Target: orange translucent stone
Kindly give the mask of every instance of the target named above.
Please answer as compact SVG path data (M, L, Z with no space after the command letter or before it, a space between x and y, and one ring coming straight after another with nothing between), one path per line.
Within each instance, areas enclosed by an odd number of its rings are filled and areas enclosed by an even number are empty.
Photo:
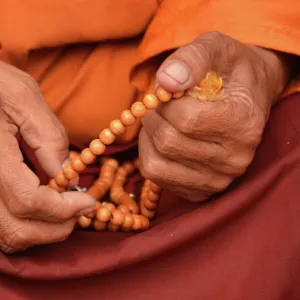
M180 98L184 96L184 91L179 91L181 92L174 92L172 96L175 100L176 99Z
M86 164L91 164L95 162L96 160L96 155L93 154L89 148L87 148L82 151L80 156L83 163Z
M144 106L145 104L146 108L150 109L154 109L158 107L159 103L160 103L158 97L156 95L152 94L149 94L145 95L145 96L143 100Z
M96 213L96 219L101 222L107 222L109 221L111 216L111 212L109 208L107 207L103 206L99 208Z
M55 180L56 179L51 179L49 183L49 187L61 193L61 192L65 192L66 191L64 187L58 186Z
M114 120L110 122L109 127L109 128L113 134L118 135L120 135L124 133L126 128L125 127L120 120Z
M137 118L143 117L147 113L147 109L145 105L141 102L136 102L132 104L131 109L132 114Z
M86 228L90 227L90 226L92 222L92 220L88 218L87 218L84 216L80 216L77 220L77 224L82 228Z
M120 121L121 119L122 124L126 126L130 126L134 124L136 120L136 119L130 110L124 110L121 114Z
M106 128L101 131L99 136L100 140L103 144L108 145L112 144L115 140L116 137L109 128Z
M89 147L91 152L95 155L101 155L105 152L106 146L99 140L101 139L95 139L90 143Z
M67 179L62 171L60 171L60 172L56 174L55 179L55 180L57 184L58 185L62 187L64 187L68 186L69 182L69 180Z
M78 177L78 173L74 170L73 169L71 165L70 164L66 164L63 168L63 173L65 177L69 180L72 180Z
M78 156L74 158L71 162L71 166L73 169L75 171L79 173L84 171L86 167L86 164L81 160L81 156L78 155Z
M171 100L172 96L173 95L169 92L165 90L161 87L158 87L155 92L156 95L161 102L167 102Z
M120 226L123 224L125 218L123 212L119 211L121 210L116 209L111 212L111 223L115 225Z

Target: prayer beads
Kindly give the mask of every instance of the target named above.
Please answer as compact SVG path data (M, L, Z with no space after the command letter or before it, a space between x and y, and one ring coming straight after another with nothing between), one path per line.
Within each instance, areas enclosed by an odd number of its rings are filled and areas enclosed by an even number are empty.
M94 212L87 215L79 217L77 223L80 228L93 228L97 231L103 231L108 230L113 232L122 231L142 231L147 230L150 226L149 220L155 216L161 188L154 183L147 179L144 182L141 192L139 205L132 196L125 192L124 187L128 176L134 173L139 167L139 161L129 162L125 162L120 166L117 160L111 158L104 160L100 172L99 177L87 191L88 194L95 198L97 204ZM199 85L188 90L172 93L167 91L161 87L156 88L155 94L147 94L141 102L139 101L132 104L130 110L124 110L121 114L119 119L112 120L109 124L108 128L103 129L100 133L98 138L91 141L88 148L84 149L80 154L72 152L70 153L69 162L64 165L62 170L49 182L49 187L59 192L63 192L67 190L71 180L75 179L85 170L87 165L96 162L96 157L104 154L107 146L113 144L116 138L124 133L126 128L135 124L136 120L145 116L148 110L156 109L162 103L168 102L172 99L178 99L182 97L186 94L201 100L216 100L218 91L222 88L222 79L212 72L208 72ZM110 202L101 202L109 192Z

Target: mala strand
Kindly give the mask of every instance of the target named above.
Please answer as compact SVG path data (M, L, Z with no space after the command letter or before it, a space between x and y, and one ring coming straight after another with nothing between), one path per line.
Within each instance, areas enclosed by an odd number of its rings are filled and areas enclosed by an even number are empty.
M147 179L145 179L141 192L139 206L132 196L125 192L124 187L128 176L129 176L139 169L139 161L131 162L127 161L121 165L114 158L109 158L104 161L100 171L99 177L87 191L87 193L96 199L96 208L94 212L87 215L79 217L77 223L79 227L84 228L92 227L98 231L141 231L147 230L150 226L150 219L154 218L161 190L159 186ZM173 99L178 99L182 97L186 94L202 101L214 101L223 97L223 93L218 93L222 86L222 78L218 77L214 72L208 72L200 84L186 91L171 93L160 87L156 89L155 94L146 94L142 102L136 102L132 104L131 108L122 112L119 119L112 120L107 128L103 129L99 134L99 138L95 139L90 143L89 147L84 149L80 154L72 152L70 153L69 162L64 165L62 169L49 183L49 187L59 192L67 191L70 181L76 178L85 170L86 166L95 162L97 156L104 154L106 147L114 142L117 136L122 135L125 131L127 127L133 125L137 119L145 116L148 110L156 109L162 103L166 103ZM110 202L101 202L109 190Z

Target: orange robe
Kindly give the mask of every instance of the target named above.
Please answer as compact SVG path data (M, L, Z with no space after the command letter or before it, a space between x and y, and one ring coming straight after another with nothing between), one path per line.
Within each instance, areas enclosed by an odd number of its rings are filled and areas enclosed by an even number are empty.
M300 105L299 86L296 81L286 91L285 96L296 94L278 105L272 114L263 142L253 163L246 175L222 196L206 205L193 205L165 193L153 228L142 234L118 233L76 232L64 243L35 248L14 256L0 255L0 299L51 299L55 298L74 299L81 297L92 299L142 299L287 300L300 300L299 236L300 220L299 184L300 176L300 125L299 121ZM298 0L275 0L271 1L251 0L163 0L0 0L0 58L26 71L36 79L47 101L67 129L71 139L76 145L84 145L97 136L110 120L115 118L144 92L153 87L156 68L169 51L188 43L202 33L208 31L219 31L243 42L298 55L300 51L300 5ZM136 138L140 125L135 125L119 140L119 144L127 144ZM286 174L286 165L293 168Z

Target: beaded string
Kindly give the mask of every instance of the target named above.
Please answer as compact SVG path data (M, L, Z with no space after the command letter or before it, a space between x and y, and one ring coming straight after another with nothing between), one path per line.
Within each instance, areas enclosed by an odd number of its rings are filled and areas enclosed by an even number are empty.
M99 177L87 191L87 193L96 199L96 208L94 212L87 215L79 217L77 223L80 228L89 228L92 226L94 230L101 231L109 230L113 232L120 231L142 231L147 230L150 226L150 220L155 216L161 188L146 178L141 191L139 206L132 196L124 191L124 184L126 183L127 177L135 172L139 166L138 160L131 162L126 162L121 165L114 158L109 158L104 161L100 171ZM109 124L108 128L103 129L100 133L99 138L92 140L89 146L80 153L70 152L69 162L63 166L62 170L49 182L49 186L59 192L67 191L70 181L78 177L85 169L88 164L92 164L96 161L96 157L102 155L105 151L107 146L112 144L118 136L123 134L128 126L133 125L137 119L145 116L148 110L156 109L160 103L166 103L173 99L178 99L186 95L196 98L201 101L214 101L220 99L224 93L218 93L222 87L222 78L217 76L214 72L208 72L199 85L185 91L172 93L165 90L161 87L157 87L154 94L146 94L142 102L139 101L132 104L131 108L122 112L119 119L112 120ZM110 202L101 202L109 190Z

